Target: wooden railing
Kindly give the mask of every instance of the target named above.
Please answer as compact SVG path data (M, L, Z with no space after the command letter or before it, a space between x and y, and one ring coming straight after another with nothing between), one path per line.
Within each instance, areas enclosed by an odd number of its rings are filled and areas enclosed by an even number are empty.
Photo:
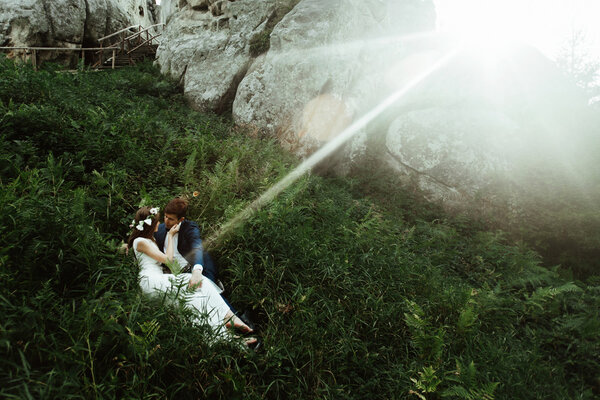
M163 27L165 23L158 23L145 28L140 25L134 25L120 30L112 34L99 39L100 49L104 48L104 43L108 43L109 48L119 48L119 54L128 56L129 64L133 65L132 53L137 50L145 46L159 45L161 43L157 39L162 33L158 33L158 27ZM103 50L98 51L99 57L99 61L93 66L102 66L104 61L103 58ZM150 33L151 30L157 31L157 34ZM113 64L116 55L113 52Z
M132 53L145 46L151 46L161 44L156 39L161 35L156 28L160 26L162 28L164 24L160 23L145 28L140 25L131 26L99 39L100 46L91 48L74 48L52 47L19 46L7 47L0 47L0 51L13 51L15 56L20 56L23 61L30 61L36 70L38 66L38 53L51 51L70 52L79 52L80 56L84 63L86 58L85 53L93 51L93 59L98 60L91 65L94 68L102 67L106 59L111 60L111 68L115 69L115 63L118 54L127 54L129 61L129 65L133 64ZM107 58L104 56L107 51L112 55ZM157 33L151 33L152 28ZM118 38L115 40L108 40L113 38Z
M35 70L38 66L38 52L50 51L73 52L81 52L81 58L85 63L85 52L92 51L96 54L100 51L112 51L113 59L119 49L118 47L78 48L49 47L39 47L17 46L13 47L0 47L0 51L13 51L16 53L22 53L20 58L24 61L30 60Z

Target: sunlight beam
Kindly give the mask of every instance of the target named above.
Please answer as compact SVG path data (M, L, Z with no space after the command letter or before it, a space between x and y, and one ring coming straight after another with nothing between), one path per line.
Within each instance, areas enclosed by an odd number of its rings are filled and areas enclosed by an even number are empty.
M273 54L274 57L283 58L292 57L296 55L301 54L303 58L314 56L325 56L329 57L333 54L345 54L353 52L359 52L364 48L371 49L381 47L389 48L389 46L401 44L406 44L415 41L419 41L443 37L443 35L435 31L425 31L417 33L408 34L401 36L392 36L380 37L375 39L359 40L341 43L335 43L307 48L301 48L289 50L278 50L271 47L268 54Z
M206 239L205 243L208 248L221 237L250 217L257 211L270 202L279 194L326 157L331 154L390 106L401 98L432 74L450 61L460 50L460 48L455 48L442 57L435 63L405 84L402 88L398 90L386 98L378 105L353 123L347 128L304 161L286 176L266 191L243 210L227 222L218 230L212 235Z

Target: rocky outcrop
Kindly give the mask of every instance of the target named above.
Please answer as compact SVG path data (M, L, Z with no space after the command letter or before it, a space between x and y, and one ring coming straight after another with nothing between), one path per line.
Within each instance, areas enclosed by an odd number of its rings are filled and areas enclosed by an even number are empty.
M0 0L0 45L8 46L72 47L91 46L97 45L97 39L131 25L149 26L155 23L153 14L155 5L152 0Z
M507 184L505 177L515 172L511 169L516 166L516 156L524 145L518 123L498 111L485 110L475 113L467 109L449 109L433 107L405 112L396 117L388 128L382 158L388 159L393 167L406 176L410 176L417 181L421 189L427 192L434 198L449 201L462 201L465 196L471 196L487 190L492 185Z
M560 74L553 64L531 48L521 47L503 55L485 53L486 49L463 50L436 68L431 68L457 46L430 33L435 23L435 9L432 0L162 0L159 18L167 23L157 55L161 71L179 80L190 103L197 109L224 112L231 110L236 123L270 135L301 156L308 156L352 127L356 134L322 165L345 175L366 156L391 166L394 172L423 189L431 199L468 207L481 199L492 204L510 204L544 196L553 189L545 182L568 182L566 171L586 169L582 161L591 159L585 141L594 137L599 125L586 106L584 96ZM7 7L8 0L0 1L0 39L11 44L78 46L132 23L150 24L140 20L155 15L144 0L17 0L19 7ZM385 102L385 110L367 123L358 124L365 116Z
M465 50L391 108L377 126L381 131L372 136L370 151L389 164L400 175L411 179L434 200L440 200L449 207L474 210L488 207L490 213L502 214L508 224L513 217L517 226L522 216L552 205L559 192L577 198L583 182L588 182L598 141L594 136L600 126L600 122L587 105L584 93L566 79L554 65L537 51L526 46L516 46L503 53L481 53L481 49Z
M161 18L168 22L157 55L157 61L163 73L168 74L181 82L186 96L194 107L201 110L212 110L218 112L224 112L230 108L239 83L245 75L252 58L250 54L250 40L268 29L269 20L274 18L278 7L281 7L282 0L182 0L177 8L170 2L165 3L165 12ZM170 16L168 10L174 13Z
M590 168L573 164L587 158L585 141L600 126L586 105L584 94L565 79L552 62L530 47L516 46L505 53L491 52L489 48L472 48L453 53L458 45L444 38L413 33L430 29L434 21L432 5L419 1L333 1L303 0L272 30L270 51L255 61L240 84L232 108L236 123L267 131L302 156L309 155L349 127L355 128L362 117L407 87L412 88L390 104L379 116L363 126L345 146L329 159L326 167L344 175L365 156L386 162L399 175L416 184L433 200L440 200L449 206L471 207L474 201L513 205L549 195L557 183L563 185L571 180L565 171ZM436 68L431 68L450 53L456 54ZM428 69L432 73L420 80Z
M270 50L266 55L256 60L239 86L233 108L233 117L238 124L259 127L278 137L290 148L303 155L309 153L336 135L364 113L374 107L380 99L390 93L390 84L385 78L388 69L413 51L405 37L414 33L433 29L435 21L434 4L429 1L332 0L325 2L317 0L302 0L274 29L270 38ZM354 156L364 152L365 132L363 128L345 149L341 159L351 161Z

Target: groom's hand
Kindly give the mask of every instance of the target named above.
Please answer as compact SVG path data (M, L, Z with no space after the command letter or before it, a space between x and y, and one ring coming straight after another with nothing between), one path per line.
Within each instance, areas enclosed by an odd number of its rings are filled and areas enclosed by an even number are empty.
M203 277L202 272L201 270L196 270L192 272L192 275L189 282L189 288L192 289L196 289L202 287L202 281Z

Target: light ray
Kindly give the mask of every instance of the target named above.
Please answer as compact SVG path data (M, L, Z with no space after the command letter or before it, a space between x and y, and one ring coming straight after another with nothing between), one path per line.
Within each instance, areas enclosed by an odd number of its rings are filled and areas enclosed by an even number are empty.
M318 163L336 150L375 118L432 74L450 61L460 50L460 48L455 48L442 57L435 63L408 82L401 88L386 98L374 108L353 123L338 135L304 161L286 176L266 191L243 210L227 222L217 231L212 235L206 239L205 243L208 248L222 236L229 232L251 216L257 211L270 202L278 195Z
M426 31L417 33L398 36L392 36L380 37L372 39L364 39L341 43L334 43L318 46L312 46L308 48L301 48L290 50L281 50L271 47L268 54L272 54L279 58L283 58L295 55L301 53L302 57L316 56L348 53L358 51L366 47L370 49L381 47L389 48L390 45L404 44L416 41L445 37L445 35L435 31Z

